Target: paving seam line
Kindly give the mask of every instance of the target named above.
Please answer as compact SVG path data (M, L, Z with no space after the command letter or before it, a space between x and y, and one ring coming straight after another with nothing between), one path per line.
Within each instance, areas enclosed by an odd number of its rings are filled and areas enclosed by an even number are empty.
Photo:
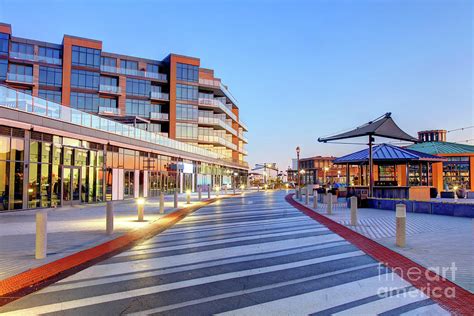
M347 227L323 215L316 212L293 199L293 193L286 195L285 199L288 203L303 213L316 221L324 225L332 231L356 246L370 256L393 270L403 279L410 283L433 300L455 315L474 315L474 295L465 289L406 257ZM407 277L413 267L418 269L422 272L419 279L415 281ZM454 289L455 293L455 297L448 297L445 293L450 293L448 289Z
M118 237L95 246L75 253L35 268L20 273L0 281L0 307L36 291L98 263L126 250L164 231L173 226L178 222L199 209L219 200L241 195L237 194L226 197L221 197L204 200L198 204L178 209L159 218L145 227L139 228L125 233Z

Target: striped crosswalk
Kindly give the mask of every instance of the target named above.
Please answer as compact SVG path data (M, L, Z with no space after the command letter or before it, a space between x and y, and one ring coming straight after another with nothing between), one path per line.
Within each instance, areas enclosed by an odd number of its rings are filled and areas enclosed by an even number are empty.
M204 207L165 232L129 250L67 278L40 291L1 308L0 313L7 315L59 314L64 315L111 315L126 314L139 315L158 314L181 315L211 314L242 315L372 314L383 313L392 314L448 314L444 310L418 290L348 242L286 203L283 193L261 192L223 201Z

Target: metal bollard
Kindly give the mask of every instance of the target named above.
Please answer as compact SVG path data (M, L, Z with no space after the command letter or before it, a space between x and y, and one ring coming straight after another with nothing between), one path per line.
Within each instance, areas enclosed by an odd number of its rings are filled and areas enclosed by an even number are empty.
M159 202L159 210L160 214L164 214L165 211L164 206L164 192L162 191L160 191Z
M304 204L309 205L310 188L309 184L306 188L306 198L305 196L306 203Z
M357 226L357 198L356 196L352 196L350 199L351 218L351 225L355 226L356 224Z
M301 188L298 189L299 193L298 191L299 199L301 202L303 198L302 197L302 192Z
M36 236L35 259L42 259L46 258L47 252L47 211L38 211L36 214Z
M191 192L192 191L188 190L186 192L186 204L190 204L191 202L190 203Z
M406 205L402 204L397 204L396 207L396 245L399 247L405 247L406 243Z
M201 201L202 199L202 189L200 185L198 188L198 200Z
M113 234L114 226L114 206L113 201L107 201L106 208L106 234L109 235Z
M211 197L211 187L212 186L208 185L208 199L212 198Z
M138 221L144 221L144 206L145 202L143 198L139 198L137 201L137 207L138 217Z
M313 191L313 208L315 208L316 209L318 205L318 193L317 191Z
M178 193L177 189L175 189L174 194L174 208L178 208Z
M327 213L329 215L333 214L332 213L333 207L333 202L332 193L329 193L328 196Z

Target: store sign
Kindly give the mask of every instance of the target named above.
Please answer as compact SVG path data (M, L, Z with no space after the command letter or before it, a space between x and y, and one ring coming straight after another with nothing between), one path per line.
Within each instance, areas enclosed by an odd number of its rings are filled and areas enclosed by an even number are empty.
M178 162L178 167L179 171L180 171L185 174L192 174L194 170L193 165L193 164L181 162L179 164Z

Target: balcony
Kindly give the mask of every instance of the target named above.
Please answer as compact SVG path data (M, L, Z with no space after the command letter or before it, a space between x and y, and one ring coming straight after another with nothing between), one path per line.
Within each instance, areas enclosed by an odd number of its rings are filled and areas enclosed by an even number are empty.
M22 83L33 84L34 80L33 76L29 75L18 74L12 73L7 73L7 81L11 82Z
M102 115L120 115L121 113L120 109L119 108L105 107L99 107L99 109L98 113Z
M245 124L240 120L239 119L239 124L243 129L244 131L248 131L248 128L246 124Z
M198 104L201 105L219 109L226 114L235 121L237 121L237 118L231 109L230 109L223 103L218 99L214 98L214 99L203 98L199 98L198 100Z
M30 54L21 53L17 52L10 52L9 55L10 58L15 59L21 60L36 61L57 65L62 65L62 60L58 58L49 57Z
M36 56L36 60L40 62L42 62L55 65L62 65L62 59L52 57L42 56L38 56L40 55Z
M158 132L157 134L163 137L169 138L169 134L164 132Z
M237 150L237 146L231 142L222 137L221 137L214 135L205 135L199 134L198 137L198 141L204 143L214 144L221 145L234 150Z
M248 143L248 139L242 134L244 133L240 133L239 131L238 136L244 143Z
M201 86L205 86L209 87L216 88L222 91L227 98L229 98L237 107L237 101L227 88L220 80L204 79L199 79L199 83Z
M165 93L153 91L150 92L150 97L152 100L156 100L169 101L169 94L167 93Z
M198 123L202 125L207 125L218 126L234 135L235 136L237 136L237 132L233 129L231 125L227 124L226 122L219 118L215 117L199 116L198 119Z
M150 119L158 120L163 121L168 121L169 119L169 114L167 113L154 112L150 112Z
M113 94L120 94L121 92L121 88L117 86L112 86L108 85L100 84L99 88L99 92Z
M12 52L12 50L9 54L9 57L15 59L24 60L35 61L35 57L33 54L29 54L17 52Z
M166 74L150 72L142 71L134 69L121 68L110 66L105 65L101 65L100 68L102 72L105 72L117 74L129 75L133 76L149 78L158 80L163 81L167 81L167 76Z

